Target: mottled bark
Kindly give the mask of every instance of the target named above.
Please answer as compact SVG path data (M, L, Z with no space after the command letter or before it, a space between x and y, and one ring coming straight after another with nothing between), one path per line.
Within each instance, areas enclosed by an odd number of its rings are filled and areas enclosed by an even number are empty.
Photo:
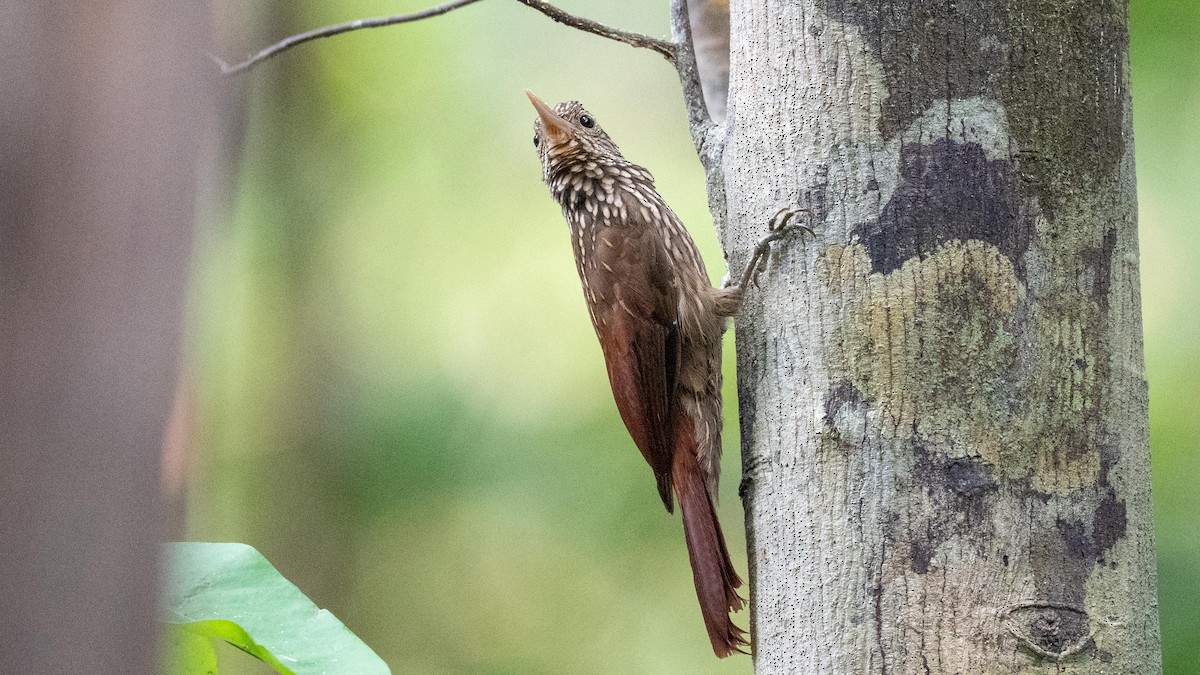
M149 673L157 671L157 566L162 528L159 461L175 380L195 205L196 167L209 97L204 86L211 68L202 54L208 20L203 4L130 0L118 3L10 2L0 4L0 106L0 348L0 671L25 675L72 673Z
M785 3L756 0L733 5L728 120L716 127L697 114L698 87L682 68L698 148L709 175L710 198L732 269L739 270L768 217L782 206L810 207L816 242L794 241L777 255L736 325L755 664L759 673L1152 673L1160 671L1137 259L1136 213L1125 2L1071 3L1019 0L970 3L815 0ZM684 32L676 2L676 35Z

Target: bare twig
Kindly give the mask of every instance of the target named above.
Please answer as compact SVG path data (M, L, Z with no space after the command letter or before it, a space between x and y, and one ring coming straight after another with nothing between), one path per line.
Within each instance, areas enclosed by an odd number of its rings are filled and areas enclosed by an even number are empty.
M224 75L236 74L248 70L263 61L302 43L361 29L381 27L411 22L440 15L474 3L480 0L454 0L440 5L410 14L355 20L323 27L290 36L265 48L243 61L232 65L214 56L209 55L220 67ZM670 42L635 33L618 30L568 13L542 0L517 0L525 5L564 25L636 47L650 49L665 57L670 63L675 64L676 45Z
M593 21L572 15L542 0L517 0L523 4L542 13L553 20L567 26L630 45L634 47L650 49L660 54L674 65L676 61L676 44L637 33L623 31L608 27Z
M453 0L444 4L410 14L355 20L323 27L290 36L263 49L242 62L231 65L215 57L211 57L220 65L224 75L240 73L275 55L300 44L317 39L330 37L343 33L361 29L387 26L411 22L440 15L479 1L480 0Z

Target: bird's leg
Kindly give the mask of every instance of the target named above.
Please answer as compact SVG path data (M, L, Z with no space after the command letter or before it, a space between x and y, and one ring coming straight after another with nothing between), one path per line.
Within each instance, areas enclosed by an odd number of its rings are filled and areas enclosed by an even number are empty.
M751 282L757 287L758 276L761 272L761 265L765 263L771 244L787 235L793 229L798 229L815 237L812 229L796 220L799 215L812 213L806 208L789 208L785 207L774 214L768 222L768 233L756 246L738 285L744 291Z
M811 235L815 236L811 228L796 219L803 214L811 214L808 208L784 208L777 212L768 222L768 234L755 246L749 262L738 283L734 285L727 283L720 289L716 291L716 300L715 311L720 316L731 317L737 315L741 308L747 288L752 282L756 287L758 277L766 260L772 243L783 238L793 229L798 229Z

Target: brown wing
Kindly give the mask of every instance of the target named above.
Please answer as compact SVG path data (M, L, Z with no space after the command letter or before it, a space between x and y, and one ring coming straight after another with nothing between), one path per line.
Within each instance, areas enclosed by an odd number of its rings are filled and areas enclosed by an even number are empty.
M676 377L680 339L677 321L677 290L673 287L664 251L653 228L638 225L606 228L597 233L592 291L597 295L596 329L604 353L611 386L619 412L635 443L655 473L660 495L668 511L673 511L672 488L673 429Z

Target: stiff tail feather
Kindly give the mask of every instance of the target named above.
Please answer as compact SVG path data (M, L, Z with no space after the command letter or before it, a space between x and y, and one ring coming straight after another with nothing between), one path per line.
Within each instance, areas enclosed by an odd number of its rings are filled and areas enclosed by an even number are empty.
M722 659L735 651L745 653L744 647L749 646L744 631L733 623L729 613L739 611L745 603L735 590L743 584L731 562L724 537L706 483L691 447L677 446L673 464L673 478L680 506L691 567L705 625L715 654Z

